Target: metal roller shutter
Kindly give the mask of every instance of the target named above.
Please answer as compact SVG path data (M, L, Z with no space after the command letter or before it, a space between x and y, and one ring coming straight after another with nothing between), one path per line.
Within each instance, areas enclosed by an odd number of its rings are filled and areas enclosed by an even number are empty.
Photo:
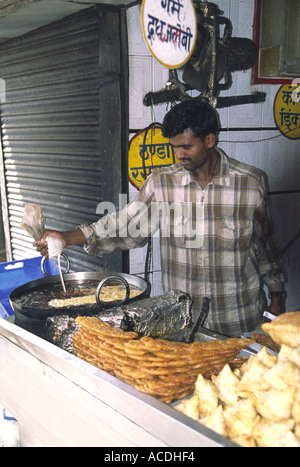
M2 199L4 222L10 236L11 259L22 259L36 255L31 239L19 227L25 203L33 202L41 205L47 221L45 227L60 230L70 230L79 224L97 221L96 208L101 201L111 201L118 207L119 195L127 184L127 142L128 138L127 97L127 45L125 13L120 10L94 7L56 23L2 44L0 48L0 77L5 83L5 102L1 102L2 163L2 196L6 189L6 200ZM124 270L124 255L117 253L91 259L79 246L67 249L73 271L92 270Z

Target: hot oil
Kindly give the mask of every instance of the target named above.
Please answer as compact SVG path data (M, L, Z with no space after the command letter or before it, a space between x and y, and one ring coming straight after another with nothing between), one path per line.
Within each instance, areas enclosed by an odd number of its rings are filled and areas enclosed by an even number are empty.
M83 283L79 283L76 281L69 281L66 285L68 291L64 292L60 283L53 284L46 286L43 285L36 287L20 297L21 306L24 307L33 309L53 310L53 306L49 303L53 300L60 300L91 295L95 295L95 302L96 300L96 292L99 281L86 281ZM84 304L84 308L94 308L99 306L96 303ZM103 288L114 285L119 285L121 284L111 283L108 282ZM130 286L130 291L139 291L142 293L140 289ZM68 307L64 307L62 310L79 308L75 306L70 306ZM108 302L107 305L111 304L115 302ZM124 297L126 292L124 286ZM100 294L100 300L101 298L101 292Z

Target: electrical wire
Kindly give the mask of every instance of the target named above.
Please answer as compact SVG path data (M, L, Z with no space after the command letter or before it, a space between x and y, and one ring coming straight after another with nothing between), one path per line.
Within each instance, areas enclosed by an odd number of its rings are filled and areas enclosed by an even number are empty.
M300 125L292 130L288 131L286 134L281 134L281 133L275 136L260 139L252 140L219 140L219 143L242 143L240 144L249 143L255 143L262 142L275 139L280 137L282 136L286 136L292 132L299 129L300 127ZM246 130L244 131L248 131L250 130ZM235 130L230 130L233 131Z

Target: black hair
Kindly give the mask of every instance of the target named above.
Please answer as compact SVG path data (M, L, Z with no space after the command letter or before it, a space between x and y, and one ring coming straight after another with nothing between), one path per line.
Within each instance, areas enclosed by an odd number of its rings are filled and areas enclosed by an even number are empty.
M213 107L207 102L203 100L199 101L193 100L189 100L180 103L171 108L169 112L165 115L162 126L162 132L164 137L168 138L175 137L176 135L184 133L186 130L190 130L194 135L202 139L206 137L208 134L212 134L216 135L219 127L217 114Z

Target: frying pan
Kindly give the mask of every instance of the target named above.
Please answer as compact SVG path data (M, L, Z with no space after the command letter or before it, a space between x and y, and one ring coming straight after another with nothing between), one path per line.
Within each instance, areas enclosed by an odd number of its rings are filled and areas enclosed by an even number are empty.
M15 324L43 338L47 338L46 320L50 317L65 315L76 318L78 316L92 316L98 314L104 309L109 308L125 303L130 303L145 298L149 296L150 288L146 281L139 277L125 273L113 272L85 272L67 273L63 274L63 280L65 284L67 292L63 292L61 280L61 276L49 276L29 282L13 290L10 295L10 302L15 314ZM47 304L52 300L67 298L79 295L91 294L90 288L96 289L96 298L95 303L90 305L72 306L60 308L55 308ZM100 298L100 290L107 285L119 285L121 282L124 286L126 293L123 301L103 303ZM141 290L141 294L133 298L129 298L130 288Z

